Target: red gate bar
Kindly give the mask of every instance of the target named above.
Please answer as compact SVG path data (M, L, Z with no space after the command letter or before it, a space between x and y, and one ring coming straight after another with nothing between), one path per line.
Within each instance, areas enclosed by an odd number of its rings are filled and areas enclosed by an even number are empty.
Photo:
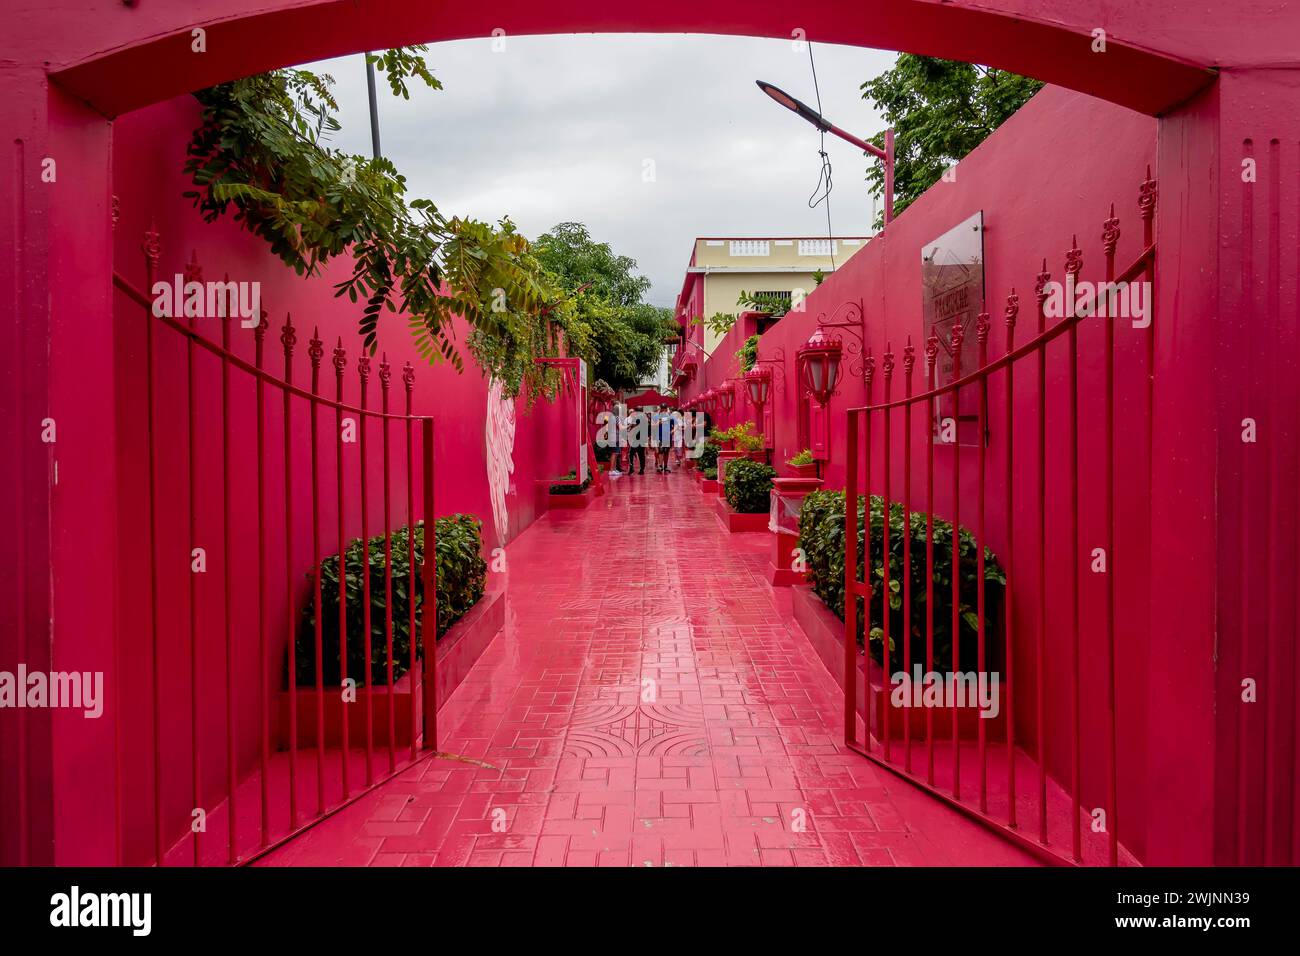
M872 589L870 531L870 501L869 494L864 503L864 518L865 532L861 562L863 566L863 582L854 581L855 594L863 596L863 659L862 676L864 684L864 702L868 704L864 719L864 745L870 750L873 727L873 709L869 705L871 695L869 644L872 618L870 604ZM872 432L870 415L863 415L863 484L864 494L869 492L872 475ZM875 372L875 359L868 348L863 360L865 393L869 402L872 398ZM880 740L884 739L877 719L875 732ZM855 510L857 498L856 491L853 497ZM856 542L856 521L853 535Z
M844 732L846 744L856 744L856 707L857 653L856 633L857 613L857 589L856 570L858 562L857 543L857 483L859 413L851 410L848 418L845 491L845 567L846 571L844 604L845 624L844 651ZM865 743L869 749L870 730L867 726ZM869 692L869 684L863 690Z
M912 379L915 360L915 350L909 336L903 351L905 397L909 400L903 407L903 417L904 421L903 472L904 553L903 558L903 617L904 623L903 648L903 670L911 675L911 525L912 439L912 406L910 402L913 389ZM911 749L912 708L908 707L904 715L904 754L905 768L909 774L912 770Z
M986 447L988 392L988 378L985 372L988 360L987 341L990 327L989 316L982 305L976 324L978 352L979 381L977 447L977 511L976 530L977 608L979 623L977 634L977 670L980 675L987 674L986 637L986 598L984 549L986 537L985 521ZM979 810L987 814L987 778L988 772L986 723L982 718L978 723L978 753L980 765L979 786Z
M200 669L199 654L198 575L191 564L188 582L189 606L191 721L191 776L192 806L200 809L203 805L200 753L200 708L199 689ZM196 430L195 404L197 400L195 384L194 346L192 338L186 340L187 375L188 461L187 475L189 510L188 537L191 559L198 540L196 497L196 483L197 467L195 434ZM193 866L202 866L202 831L191 826ZM186 270L185 281L202 281L195 251ZM190 316L189 326L192 332L196 327L196 317Z
M437 591L436 578L436 557L433 537L435 529L434 470L434 423L432 418L425 418L422 423L423 471L423 507L425 527L424 559L421 566L423 583L422 630L424 637L424 696L423 700L424 718L424 749L436 752L438 744L437 725L437 658L436 647L437 631L436 608Z
M373 661L369 551L369 519L367 431L368 385L371 368L371 357L363 350L358 358L357 366L359 381L359 404L363 414L359 418L361 525L361 537L363 549L362 602L365 671L366 717L365 778L367 788L374 784L373 765L374 710L373 705Z
M1004 401L1004 458L1005 492L1008 505L1005 509L1005 551L1004 570L1007 582L1004 588L1004 688L1005 706L1008 717L1006 721L1006 743L1008 806L1008 827L1017 828L1016 766L1015 753L1014 682L1013 571L1015 564L1013 555L1014 533L1014 508L1010 506L1014 484L1014 431L1013 426L1014 364L1008 360L1006 367L1006 397ZM1014 333L1019 307L1019 298L1013 287L1007 298L1005 309L1006 345L1005 353L1009 357L1014 349Z
M960 514L960 407L961 356L964 328L959 321L952 326L951 345L953 360L953 379L952 402L954 420L952 468L952 561L951 574L952 596L952 668L954 675L960 670L960 542L959 538ZM955 692L951 710L953 781L952 790L954 799L960 799L960 761L959 716Z
M926 599L927 617L926 640L926 673L931 672L934 668L934 451L936 427L937 359L939 344L938 336L932 333L927 341L925 352L927 388L927 419L926 502L927 524L926 549ZM935 784L934 713L932 708L926 708L927 758L927 782L932 788Z
M284 462L284 511L285 533L284 540L288 692L289 714L289 828L291 832L298 828L298 727L296 645L295 635L296 629L294 593L295 579L293 569L293 473L291 388L293 380L292 358L296 340L296 332L289 314L280 333L284 356L283 424Z
M1072 745L1071 756L1072 826L1072 851L1074 860L1079 863L1082 858L1080 818L1082 785L1081 754L1081 663L1080 652L1081 622L1080 565L1081 553L1079 509L1079 414L1078 341L1077 326L1072 323L1067 336L1070 467L1071 562L1070 566L1071 582L1072 623L1070 640L1071 656Z
M238 860L236 799L237 777L237 759L234 693L235 674L234 659L233 593L233 544L231 531L232 485L233 480L230 457L231 416L230 399L230 368L228 358L231 349L230 334L231 317L227 315L222 320L222 470L223 564L226 716L228 848L228 862L233 865Z
M410 727L410 756L413 761L418 756L415 682L418 674L417 665L415 598L415 465L413 441L412 401L414 381L414 369L408 361L403 367L402 375L405 393L406 425L407 499L407 520L408 578L407 587L409 655L408 670L411 688ZM433 632L424 631L425 655L436 653L436 625ZM425 555L431 554L433 527L430 517L426 531Z
M383 415L383 446L385 554L385 622L388 737L389 773L394 772L396 767L396 752L395 745L396 733L394 697L394 662L392 596L392 540L390 450L389 408L391 376L391 368L384 353L379 368L379 374L381 386L381 404Z
M886 704L882 708L882 736L885 758L890 759L891 746L889 693L890 683L890 649L891 645L890 606L891 587L890 566L890 487L891 411L886 408L883 417L882 576L882 691ZM887 406L890 400L894 360L891 344L887 343L882 363L884 400ZM869 507L868 509L867 558L865 577L868 582L868 602L870 599L870 584L873 574L870 553ZM864 642L864 649L869 646L869 633ZM867 479L869 494L870 474L868 470Z
M319 382L323 345L317 326L310 341L308 351L311 367L311 387L312 401L309 405L311 461L313 565L315 687L317 760L316 765L317 800L317 816L323 815L326 805L324 785L325 745L325 728L323 670L323 609L321 567L323 555L320 520L319 429Z
M269 710L270 690L268 672L268 640L266 616L267 596L267 573L265 529L267 524L266 501L265 383L259 376L256 381L256 415L258 542L257 574L258 578L258 598L257 611L258 629L260 753L260 769L261 825L259 846L264 848L270 843L270 741ZM266 311L262 309L255 331L255 365L259 371L263 370L265 337L269 324Z
M1107 674L1108 696L1107 706L1108 760L1108 801L1106 827L1109 837L1109 865L1118 865L1118 822L1117 805L1118 789L1115 638L1116 626L1115 576L1118 563L1114 548L1117 517L1115 505L1115 445L1114 317L1108 315L1105 324L1105 404L1104 408L1106 436L1104 461L1105 473L1104 481L1106 516L1104 527L1105 578L1107 615L1106 622ZM1107 282L1114 279L1113 257L1108 255L1106 267ZM1247 629L1243 629L1243 642Z
M1036 696L1035 732L1039 775L1038 785L1039 817L1039 843L1046 844L1048 840L1047 801L1046 709L1046 669L1045 665L1046 609L1046 469L1046 349L1036 349L1038 370L1037 385L1037 500L1039 507L1037 554L1039 598L1035 642ZM1042 269L1037 278L1036 294L1037 302L1037 333L1040 340L1045 330L1045 305L1047 294L1045 287L1050 278L1045 258Z
M149 517L148 528L150 559L150 636L151 644L153 775L155 812L154 829L155 866L164 866L164 813L162 772L163 760L161 733L162 722L158 584L159 572L156 511L156 447L154 431L154 370L155 366L153 324L146 318L146 363L147 487ZM145 237L143 249L146 261L146 287L153 289L160 251L157 232L151 226Z
M341 784L343 800L349 797L349 759L350 751L348 702L343 692L348 678L347 661L347 623L346 619L347 601L347 557L344 449L343 435L344 417L343 408L346 355L340 335L333 356L336 378L335 435L337 501L337 531L339 562L338 613L340 669L340 693ZM363 554L363 572L368 571L368 565Z
M1072 789L1073 793L1072 850L1077 860L1081 857L1081 829L1078 817L1080 812L1082 735L1081 716L1081 663L1080 632L1077 614L1071 636L1072 696L1073 703L1072 728ZM1067 338L1070 367L1070 431L1072 446L1071 504L1074 583L1073 588L1078 589L1079 541L1077 431L1078 433L1077 325L1072 323ZM1067 253L1065 269L1068 278L1076 281L1082 266L1082 252L1077 246L1077 238L1072 237L1072 247ZM1110 561L1110 544L1106 548L1106 561ZM1108 335L1113 327L1108 318L1106 325ZM1072 300L1068 305L1072 317L1074 306ZM1113 271L1108 271L1107 279L1113 278Z

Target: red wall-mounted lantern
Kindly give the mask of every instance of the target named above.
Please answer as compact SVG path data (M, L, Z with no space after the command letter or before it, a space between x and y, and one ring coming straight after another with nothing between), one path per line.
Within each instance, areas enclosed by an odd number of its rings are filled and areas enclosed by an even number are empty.
M760 408L767 403L771 379L771 371L767 368L760 366L752 369L745 374L745 382L751 403Z
M841 371L842 343L827 334L819 327L798 351L797 356L801 369L803 383L820 405L827 406L837 387Z
M728 381L718 388L717 393L717 397L721 411L726 412L730 412L733 407L735 399L735 390L732 382Z

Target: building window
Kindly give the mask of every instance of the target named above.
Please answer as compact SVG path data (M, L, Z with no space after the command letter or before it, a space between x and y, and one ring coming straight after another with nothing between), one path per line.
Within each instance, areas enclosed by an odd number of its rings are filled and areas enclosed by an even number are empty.
M770 252L770 244L768 240L730 240L729 254L734 257L745 256L768 256Z
M833 255L835 250L835 242L831 239L800 239L798 245L798 254L802 256L826 256Z

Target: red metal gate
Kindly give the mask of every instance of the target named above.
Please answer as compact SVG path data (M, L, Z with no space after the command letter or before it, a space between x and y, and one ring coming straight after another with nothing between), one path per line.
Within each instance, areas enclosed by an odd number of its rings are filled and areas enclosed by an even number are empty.
M1144 529L1124 525L1149 491L1154 336L1131 337L1117 349L1117 318L1101 318L1105 332L1083 329L1094 348L1081 350L1081 327L1091 316L1070 311L1049 327L1045 308L1051 276L1046 258L1035 282L1034 333L1020 345L1015 342L1021 300L1013 288L1006 297L1000 336L983 309L973 329L952 328L953 379L940 386L936 372L939 338L925 342L922 385L914 383L915 350L909 340L902 354L901 397L892 346L886 343L881 368L883 395L874 398L874 360L863 360L868 405L848 411L845 525L845 738L848 746L1052 863L1132 864L1138 858L1122 841L1123 810L1121 768L1132 765L1128 732L1122 740L1117 693L1118 569L1138 586L1124 597L1124 610L1146 612ZM911 677L923 661L924 675L955 676L973 659L977 676L999 667L1002 721L966 718L956 692L941 695L942 707L918 702ZM1146 282L1148 317L1155 285L1154 184L1149 173L1139 192L1143 252L1119 271L1114 260L1121 227L1113 207L1101 230L1105 282ZM950 535L950 581L936 581L936 508L941 518L974 534L974 553L964 552L957 532ZM903 535L901 580L891 580L890 560L891 513L908 516L902 527L924 522L923 548L914 550L912 531ZM949 588L951 659L935 659L935 588ZM976 411L977 440L963 445L954 422L935 418L940 402L959 410L963 396ZM869 554L859 555L858 522L871 523L858 499L863 492L879 497L880 533L864 532ZM1000 608L992 606L986 572L991 540L1006 577ZM1074 240L1063 265L1071 289L1080 281L1085 258ZM864 655L858 643L859 616L866 636L875 632L888 654ZM891 633L891 612L873 621L873 594L881 609L901 610L904 634ZM1128 473L1141 478L1133 488L1117 479L1117 435ZM974 562L974 596L962 593L962 564ZM924 628L913 628L914 608L923 605ZM962 629L977 646L962 653ZM924 561L923 591L913 587ZM897 680L896 660L910 680ZM1122 392L1125 418L1116 409Z
M331 398L320 374L325 345L316 331L308 341L309 387L294 383L299 330L288 315L280 329L283 377L267 369L268 312L237 341L232 309L220 317L220 343L200 334L195 315L158 314L155 299L115 272L114 287L141 311L143 327L131 330L144 353L131 367L143 381L141 408L126 396L120 422L144 448L140 567L127 564L120 592L128 605L139 598L146 635L114 627L115 682L136 672L148 706L115 706L117 862L129 865L245 864L329 815L436 750L436 588L433 531L433 418L413 413L414 370L408 362L403 368L404 413L391 412L392 369L385 356L377 365L379 408L373 408L372 359L363 352L355 363L356 384L347 384L348 358L341 336L331 355L335 385ZM304 608L322 608L322 560L359 545L362 564L362 633L348 633L348 565L340 559L337 577L339 689L324 686L323 613L314 613L313 661L298 661L295 640L304 629ZM415 593L417 566L425 596L419 623L429 651L417 659L415 601L408 600L409 657L395 661L393 595ZM373 621L368 539L384 535L383 622ZM142 246L147 289L154 291L161 257L158 233L149 231ZM348 675L348 640L364 642L365 675ZM178 276L183 285L204 280L193 257ZM421 563L411 528L428 529ZM254 495L256 517L235 502ZM410 668L402 681L394 681L394 663ZM375 662L374 640L384 641L382 664ZM393 569L405 541L405 572ZM314 675L314 685L298 679L305 669ZM386 682L374 681L376 667L386 670ZM359 400L345 404L345 385Z

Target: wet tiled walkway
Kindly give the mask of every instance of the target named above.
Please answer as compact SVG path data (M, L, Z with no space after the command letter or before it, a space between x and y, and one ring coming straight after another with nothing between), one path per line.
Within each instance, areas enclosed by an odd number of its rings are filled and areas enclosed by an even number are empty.
M728 535L690 477L646 475L619 479L585 511L548 513L508 547L507 625L440 713L441 750L457 757L426 760L264 859L271 865L766 865L1031 864L1033 860L838 744L842 697L790 614L789 591L768 586L763 573L771 543L768 534Z

